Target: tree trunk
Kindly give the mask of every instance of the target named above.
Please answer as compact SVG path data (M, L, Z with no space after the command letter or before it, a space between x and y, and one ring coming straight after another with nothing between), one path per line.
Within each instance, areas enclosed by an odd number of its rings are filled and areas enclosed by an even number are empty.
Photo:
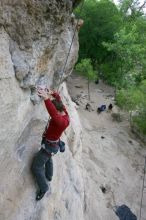
M132 127L132 111L129 112L129 117L130 127Z
M88 77L88 99L90 102L90 84L89 86L90 82Z

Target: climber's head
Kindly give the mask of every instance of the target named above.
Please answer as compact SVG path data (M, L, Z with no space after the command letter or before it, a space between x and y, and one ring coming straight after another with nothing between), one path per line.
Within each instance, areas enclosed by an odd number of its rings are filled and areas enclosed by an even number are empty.
M64 110L64 106L62 102L60 101L55 100L57 99L53 99L52 102L56 108L59 112L63 112Z

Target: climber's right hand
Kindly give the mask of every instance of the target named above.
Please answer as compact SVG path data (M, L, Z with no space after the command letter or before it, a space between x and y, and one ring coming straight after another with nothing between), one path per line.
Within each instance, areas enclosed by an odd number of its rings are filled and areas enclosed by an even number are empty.
M47 90L43 90L42 88L38 88L37 91L38 96L42 97L45 101L46 100L51 97L49 96L51 95L49 95Z

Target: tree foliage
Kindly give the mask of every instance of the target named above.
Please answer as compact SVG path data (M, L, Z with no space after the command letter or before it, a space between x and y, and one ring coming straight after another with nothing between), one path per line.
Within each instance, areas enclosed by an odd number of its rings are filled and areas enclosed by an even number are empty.
M119 24L120 24L122 20L121 21L120 13L115 5L115 4L108 0L103 0L99 1L93 0L86 0L82 11L80 15L79 12L79 8L76 12L77 16L79 16L84 20L84 24L80 31L79 36L80 47L79 56L79 60L86 58L91 58L92 62L94 65L102 63L105 58L110 54L102 44L103 40L108 42L113 40L114 33L119 30Z
M117 7L111 0L85 0L84 7L80 15L81 18L84 19L84 24L79 33L80 48L79 55L79 63L83 59L90 59L94 67L98 72L99 77L108 83L116 87L116 100L118 105L129 111L137 111L140 113L133 119L146 134L146 16L143 9L146 4L145 0L142 4L140 0L120 0L120 3ZM79 8L75 12L78 17L79 15ZM85 64L84 74L87 67Z
M92 62L91 64L91 59L82 59L81 62L76 65L76 71L80 73L82 75L86 77L88 81L88 97L90 101L90 90L89 85L90 81L95 80L96 76L96 72L93 70Z
M77 72L78 72L82 75L86 77L88 79L90 80L88 81L92 80L96 79L95 78L96 73L95 72L93 69L93 67L91 63L91 59L82 59L81 62L76 65L76 68Z
M134 111L136 113L133 117L132 119L139 127L144 134L146 134L146 80L143 80L138 87L132 87L129 89L122 89L117 92L116 99L117 104L122 108L123 108L131 112L132 111Z
M120 87L128 87L135 84L143 79L145 75L146 71L145 67L146 53L146 46L145 48L143 44L141 44L139 33L138 33L136 25L134 23L131 28L127 29L124 27L117 33L115 35L115 42L113 43L103 42L103 44L109 51L113 51L116 57L116 62L112 63L112 68L115 64L116 68L116 72L113 72L112 75L113 78ZM105 80L106 78L106 73L105 75Z

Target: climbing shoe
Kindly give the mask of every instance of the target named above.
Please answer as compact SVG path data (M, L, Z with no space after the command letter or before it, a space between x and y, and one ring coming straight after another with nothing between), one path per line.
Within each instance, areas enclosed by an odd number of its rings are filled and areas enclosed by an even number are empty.
M52 181L52 177L50 177L46 176L46 178L49 182Z
M37 193L36 198L37 201L41 200L44 196L46 192L42 192L40 189Z

